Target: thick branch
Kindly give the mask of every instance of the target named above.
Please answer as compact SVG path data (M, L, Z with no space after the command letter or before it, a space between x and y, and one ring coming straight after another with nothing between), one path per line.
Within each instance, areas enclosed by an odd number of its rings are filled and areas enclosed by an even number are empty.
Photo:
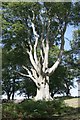
M37 80L38 78L37 74L35 70L36 69L31 68L32 73L35 79Z
M31 19L30 21L31 25L35 39L34 52L34 57L32 53L33 52L32 49L33 49L30 41L29 42L28 41L30 50L27 50L27 52L29 56L31 63L37 72L39 72L39 70L37 64L38 63L37 56L37 52L36 52L38 41L39 36L36 31L35 28L34 24L35 23L31 22ZM32 11L33 15L33 20L32 18L33 22L35 18L34 14L34 11ZM29 15L29 17L30 17L30 16Z
M32 25L33 33L35 38L35 44L34 44L34 60L33 60L32 52L29 53L30 58L32 58L30 59L32 61L32 64L33 64L34 68L36 67L34 65L38 64L38 59L37 59L37 45L38 45L38 38L39 38L39 36L36 31L36 33L35 26L34 26L34 23L31 22ZM37 69L37 66L36 66ZM36 70L38 70L36 69ZM31 59L32 59L32 60ZM35 61L34 61L35 60Z
M43 65L43 73L45 70L46 69L48 68L48 55L49 49L48 44L45 49L45 55Z
M31 41L28 41L28 44L31 51L32 51L32 46Z
M35 29L34 23L30 23L32 24L32 27L34 36L38 38L39 36L37 33Z
M34 78L31 72L24 66L23 67L26 71L27 69L28 75L20 72L17 72L22 76L31 78L32 81L33 79L33 81L39 89L39 86L36 78Z
M29 73L27 74L31 75L31 73L29 69L27 67L23 66L22 67Z
M41 44L43 51L43 53L45 53L45 49L44 36L44 25L42 25L42 31L41 36L41 40L42 46Z
M36 64L38 64L37 51L38 39L38 37L36 37L34 48L34 57Z
M54 72L60 63L63 53L64 49L64 35L66 30L67 24L68 23L65 23L61 36L61 43L60 50L57 60L53 66L47 70L46 69L46 73L50 74L49 75Z
M31 63L37 72L39 72L39 69L33 58L32 51L31 50L26 52L30 55L29 56Z
M50 23L50 19L48 22L47 33L46 37L46 41L45 54L43 66L43 73L45 70L46 68L47 70L48 66L48 59L49 47L49 35Z
M48 60L49 48L49 41L47 37L46 42L46 46L45 59L45 63L47 69L48 66Z
M43 53L43 49L40 49L40 54L43 62L44 57Z
M31 79L32 78L33 79L34 78L37 82L37 76L36 71L32 68L31 67L31 71L26 67L24 66L22 66L28 73ZM32 73L30 72L32 71ZM33 76L34 76L35 77L33 77Z
M18 74L22 75L21 76L27 77L30 76L23 73L19 72L18 72Z
M23 66L22 66L28 73L27 77L29 77L34 80L36 81L33 76L31 72L27 67Z
M45 47L44 38L42 41L42 46L44 54L45 52Z

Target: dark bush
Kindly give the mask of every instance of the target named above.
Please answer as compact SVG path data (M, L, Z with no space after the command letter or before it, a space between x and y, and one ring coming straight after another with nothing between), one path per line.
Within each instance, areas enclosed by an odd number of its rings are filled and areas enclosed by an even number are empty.
M62 117L72 114L73 108L67 107L65 105L63 101L64 100L55 99L57 100L50 101L44 102L46 101L37 101L37 102L30 100L26 100L23 102L18 104L10 103L3 103L3 118L21 118L19 119L23 120L23 118L27 118L25 119L30 118L52 118L56 116L58 117Z

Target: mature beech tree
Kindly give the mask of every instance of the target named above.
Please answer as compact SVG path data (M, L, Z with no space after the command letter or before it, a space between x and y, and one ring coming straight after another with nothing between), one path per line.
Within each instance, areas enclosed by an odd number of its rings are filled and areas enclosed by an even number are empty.
M37 92L35 97L33 98L36 100L50 100L52 99L50 95L49 88L49 77L50 77L52 73L54 73L61 61L62 56L64 51L64 45L65 41L64 36L68 25L70 24L74 24L73 21L76 16L76 15L74 12L75 5L69 2L68 4L67 2L57 3L48 2L42 3L27 3L21 2L17 3L5 3L3 4L4 14L3 16L9 24L7 24L7 29L5 29L3 33L3 37L4 41L6 41L5 38L7 38L11 45L14 50L15 48L18 52L20 49L18 49L21 45L21 48L25 48L23 52L27 52L25 53L28 54L31 65L27 66L24 62L22 66L25 71L26 72L21 72L19 71L17 72L23 76L31 78L31 79L35 84L37 88ZM53 57L54 64L50 66L49 64L50 64L48 59L49 57L49 53L50 49L54 49L55 46L57 46L59 50L58 49L57 57ZM23 56L20 55L22 60L22 58ZM16 42L18 44L15 44L15 40Z

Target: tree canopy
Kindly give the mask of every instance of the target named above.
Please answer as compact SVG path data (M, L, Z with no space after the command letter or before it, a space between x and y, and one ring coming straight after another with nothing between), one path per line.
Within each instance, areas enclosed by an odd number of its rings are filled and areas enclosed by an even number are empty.
M71 75L68 75L69 73L68 69L65 67L65 63L69 64L67 60L67 62L64 61L63 56L65 40L64 37L68 25L71 25L76 26L80 24L79 17L79 5L80 3L64 2L57 3L47 2L39 3L41 2L30 2L32 3L24 2L14 2L12 3L8 2L2 4L2 8L3 12L2 17L2 33L3 41L2 39L3 51L3 90L9 93L10 92L10 96L13 92L13 97L16 90L20 89L20 81L23 81L23 75L26 80L25 76L26 77L30 77L35 84L37 88L37 94L36 99L37 99L42 96L43 97L39 99L46 99L46 100L51 98L49 92L49 76L53 75L52 76L54 80L51 80L51 83L53 83L55 87L52 91L55 91L59 87L61 86L61 88L64 92L65 84L69 88L67 83L69 83L69 79L72 80L73 77ZM60 67L61 75L61 77L57 69L58 65ZM43 90L44 87L45 95L40 95L43 94L42 91L40 92L40 89ZM55 84L58 79L60 84L55 86ZM74 33L74 35L73 39L75 39L77 34ZM69 86L70 84L71 86L72 82L70 82ZM57 74L59 76L56 78ZM24 82L27 84L29 83ZM73 47L73 42L72 45ZM63 80L62 78L63 75ZM9 88L9 92L8 91Z

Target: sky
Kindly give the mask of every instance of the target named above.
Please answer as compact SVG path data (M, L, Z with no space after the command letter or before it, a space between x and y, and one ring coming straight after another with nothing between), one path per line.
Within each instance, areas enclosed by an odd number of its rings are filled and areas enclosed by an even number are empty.
M72 40L73 30L74 28L72 26L68 26L65 34L65 44L64 48L65 50L69 50L70 48L70 41Z
M71 49L70 48L70 41L72 40L73 36L73 31L77 29L78 28L74 28L74 27L69 25L66 30L65 34L64 38L65 36L65 44L64 48L67 50ZM66 40L66 38L67 38L67 39Z
M69 50L70 48L70 40L72 40L73 36L73 31L77 29L78 28L74 28L73 26L68 26L65 34L65 38L68 38L68 40L65 40L65 47L64 45L65 50ZM71 95L74 96L78 96L78 85L76 81L76 79L74 79L74 84L75 88L72 88L71 91Z

